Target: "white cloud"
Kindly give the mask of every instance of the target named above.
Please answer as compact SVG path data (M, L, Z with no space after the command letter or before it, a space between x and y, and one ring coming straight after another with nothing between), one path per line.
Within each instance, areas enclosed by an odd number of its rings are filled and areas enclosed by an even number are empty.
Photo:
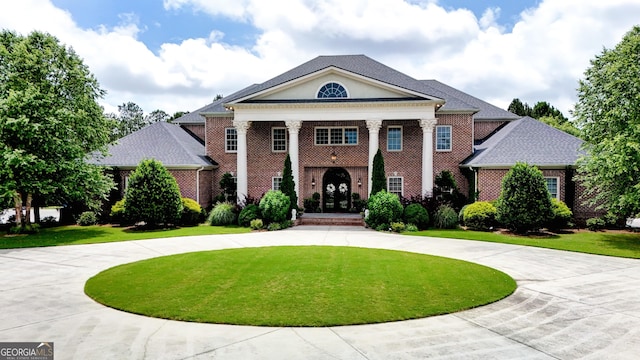
M593 57L605 47L613 47L637 21L640 5L636 0L544 0L537 7L524 11L509 31L500 25L500 8L487 8L479 20L471 11L445 9L435 1L369 0L291 0L272 2L253 0L163 0L166 11L190 10L249 24L257 29L259 34L254 44L246 48L226 44L224 30L212 28L209 37L188 39L178 43L165 43L155 53L137 38L141 32L154 31L155 26L141 28L136 14L123 14L119 25L110 28L104 26L88 29L79 27L70 14L44 0L21 0L4 5L0 17L0 28L14 29L22 33L38 30L50 32L79 53L109 93L104 106L112 109L122 102L135 101L148 112L158 108L170 112L195 109L211 101L217 93L229 94L252 83L264 81L318 55L362 53L417 78L434 78L505 108L515 96L526 102L547 101L567 113L574 101L577 82Z

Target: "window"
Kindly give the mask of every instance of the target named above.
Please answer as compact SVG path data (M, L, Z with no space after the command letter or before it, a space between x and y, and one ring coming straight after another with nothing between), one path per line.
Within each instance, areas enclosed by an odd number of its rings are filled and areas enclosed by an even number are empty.
M283 178L281 176L279 177L272 177L272 189L275 190L280 190L281 184Z
M436 126L436 151L451 151L452 148L451 143L452 141L451 126L445 125L447 126Z
M347 91L343 86L339 84L334 82L330 82L322 86L319 90L317 94L317 98L344 98L348 97Z
M388 177L388 185L387 183L388 192L391 193L398 195L400 197L402 197L403 191L403 178L398 176L391 176L393 177Z
M315 128L315 145L358 145L358 127L324 127L322 128Z
M558 186L559 178L557 177L545 177L547 188L549 192L553 198L559 199L559 191Z
M233 153L237 152L237 132L235 128L226 128L225 131L225 151L229 153Z
M286 128L278 127L274 127L272 130L272 152L287 152L287 133Z
M387 130L387 151L402 151L402 126L390 126Z

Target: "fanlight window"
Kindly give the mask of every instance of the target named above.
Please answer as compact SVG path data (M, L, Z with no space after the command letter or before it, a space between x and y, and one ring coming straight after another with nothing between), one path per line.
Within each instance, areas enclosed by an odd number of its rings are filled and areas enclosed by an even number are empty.
M324 85L318 90L317 98L344 98L348 97L346 89L341 85L335 82L331 82Z

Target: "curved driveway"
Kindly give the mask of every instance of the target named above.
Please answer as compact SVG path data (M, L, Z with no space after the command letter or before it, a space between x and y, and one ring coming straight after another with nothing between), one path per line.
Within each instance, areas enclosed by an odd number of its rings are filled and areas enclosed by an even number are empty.
M286 231L148 240L101 244L7 250L0 250L0 341L54 341L56 359L435 359L635 359L640 355L640 261L484 242L418 237L379 233L358 228L321 227L297 227ZM150 318L117 311L96 303L82 293L85 280L100 271L115 265L158 256L199 250L292 244L301 245L340 245L395 249L452 257L490 266L510 274L518 283L518 288L512 296L491 305L453 314L409 321L371 325L318 328L272 328L189 323Z

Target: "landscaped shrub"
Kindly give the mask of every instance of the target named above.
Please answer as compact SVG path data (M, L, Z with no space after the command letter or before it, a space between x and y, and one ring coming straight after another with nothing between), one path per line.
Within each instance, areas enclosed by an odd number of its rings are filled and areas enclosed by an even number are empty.
M8 233L9 234L35 234L39 232L40 230L40 226L39 224L29 223L31 224L26 224L23 226L19 226L15 225L10 227Z
M85 226L96 225L98 221L98 219L95 212L91 211L86 211L82 213L81 213L77 220L77 224L81 226Z
M469 204L465 204L461 209L458 214L458 220L459 224L464 226L465 225L464 218L464 212L466 208L467 208Z
M591 218L587 219L586 224L587 228L591 231L596 231L600 230L604 228L606 224L605 220L601 218Z
M288 211L290 206L290 198L278 190L269 190L260 201L259 208L264 221L268 223L286 221Z
M121 199L114 204L111 208L110 216L111 222L115 224L126 225L132 222L128 221L125 209L125 205L126 199Z
M276 231L281 229L282 228L280 223L276 222L273 222L269 224L267 228L268 231Z
M369 214L365 221L369 227L378 230L382 229L387 230L391 223L401 221L403 209L399 199L397 195L390 193L385 190L381 190L369 198L368 204Z
M405 227L405 231L408 232L415 232L419 231L418 227L416 225L412 224L407 224Z
M390 227L391 229L391 231L399 233L405 230L405 224L402 222L393 222Z
M234 224L236 221L235 206L236 205L228 202L223 202L215 205L208 217L206 224L214 226L224 226Z
M464 224L471 229L485 231L492 229L495 225L496 207L489 202L479 201L465 206L463 218L464 218Z
M404 213L403 217L405 224L411 224L415 225L418 229L423 230L428 228L429 222L429 218L427 210L420 204L414 203L409 205L404 209Z
M180 224L184 226L194 226L199 224L204 221L205 214L202 208L195 200L188 198L181 198L183 208L180 221Z
M441 229L453 229L457 227L458 219L458 215L454 209L448 205L441 205L437 210L434 216L434 227Z
M319 212L320 202L320 194L316 192L315 192L313 197L309 198L305 198L303 202L305 212L312 213ZM317 195L317 200L315 197L316 193Z
M367 205L367 201L362 199L359 193L358 193L353 192L351 196L352 196L352 202L353 212L363 212Z
M552 215L550 219L547 224L547 228L554 230L564 229L570 227L570 221L572 217L572 212L565 203L557 199L553 198L551 199L552 205Z
M238 225L245 227L249 227L252 221L259 217L259 207L254 204L249 204L243 208L240 213L238 217Z
M262 219L255 219L250 221L250 228L254 230L260 230L264 228L264 225Z

